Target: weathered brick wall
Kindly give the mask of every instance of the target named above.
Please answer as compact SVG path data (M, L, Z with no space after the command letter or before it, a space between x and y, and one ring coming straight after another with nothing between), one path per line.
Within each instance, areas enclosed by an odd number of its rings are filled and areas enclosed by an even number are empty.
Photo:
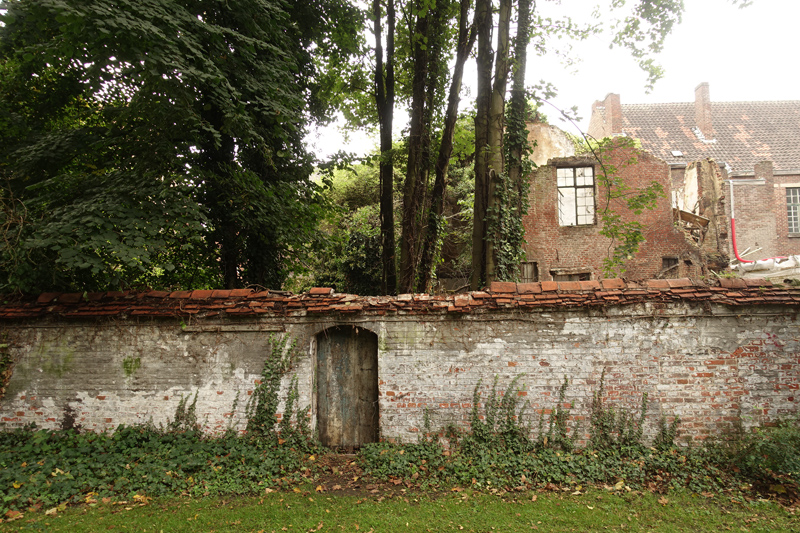
M605 307L518 308L490 312L374 315L332 313L320 315L269 317L245 322L210 318L198 326L182 327L181 320L96 322L36 321L4 327L16 366L0 409L0 419L6 429L31 423L52 428L73 424L96 431L152 420L157 425L170 421L181 398L197 394L197 415L207 431L221 431L228 427L244 428L244 408L269 350L269 331L282 330L297 341L302 355L296 362L301 405L315 409L315 335L333 325L355 325L378 334L380 429L383 439L414 440L422 427L424 409L430 410L433 429L467 425L475 386L481 379L483 399L496 375L503 391L514 377L524 373L522 398L531 402L531 411L552 409L563 377L570 379L566 400L574 403L573 422L584 419L601 374L605 369L608 400L623 406L638 407L643 392L651 399L650 432L660 414L682 417L684 433L699 439L729 426L740 414L746 426L796 412L800 382L800 326L794 306L731 306L703 301L655 302ZM596 293L613 301L614 292ZM236 412L231 409L238 393L240 400ZM289 376L283 380L285 394Z
M596 183L602 169L591 156L553 159L551 165L538 168L532 177L529 199L530 205L528 215L524 218L526 259L537 263L540 281L552 280L551 271L555 269L586 270L592 272L592 280L603 277L603 260L611 255L615 244L609 239L598 234L601 229L600 214L607 204L607 190L596 184L596 225L559 226L556 167L591 166L595 168ZM607 164L617 168L620 180L632 189L640 189L655 181L662 186L665 196L659 199L655 208L638 214L629 211L619 199L613 200L609 206L611 212L619 214L624 222L638 221L645 227L645 242L640 245L639 252L625 264L625 276L630 279L649 279L657 276L662 269L662 257L679 258L679 270L669 272L672 277L698 277L703 274L697 249L687 241L682 233L675 228L671 202L671 182L669 165L647 152L631 148L619 148L609 152ZM635 160L635 164L625 165L629 160Z

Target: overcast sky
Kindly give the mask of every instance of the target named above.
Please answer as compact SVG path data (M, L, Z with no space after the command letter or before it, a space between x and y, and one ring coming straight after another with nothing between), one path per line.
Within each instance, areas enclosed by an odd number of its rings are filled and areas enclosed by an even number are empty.
M554 54L541 57L532 55L528 61L527 76L529 86L543 79L557 86L560 95L551 102L564 110L578 105L582 128L587 128L592 103L611 92L620 94L622 103L685 102L693 101L695 87L702 82L709 82L711 101L775 100L800 100L800 71L797 58L800 29L800 0L755 0L754 4L743 9L732 6L728 0L684 0L686 9L681 23L667 39L663 52L655 59L665 68L665 75L650 94L645 93L646 76L627 52L621 49L608 50L608 36L599 36L574 44L573 56L581 60L578 64L566 68ZM354 135L349 145L343 144L341 135L333 129L308 136L311 149L321 157L341 149L362 154L374 148L377 137ZM576 18L591 11L597 0L565 0L561 3L539 0L537 10L561 14L567 12ZM576 133L570 126L557 120L557 111L544 108L544 112L555 125ZM474 85L474 80L465 78L465 85ZM475 76L473 59L470 76ZM396 123L403 120L397 113Z

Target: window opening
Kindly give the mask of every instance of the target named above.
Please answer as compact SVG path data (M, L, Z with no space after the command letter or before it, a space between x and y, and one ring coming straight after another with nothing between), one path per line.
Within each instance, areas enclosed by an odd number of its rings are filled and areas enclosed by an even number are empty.
M520 266L520 276L521 282L526 283L537 282L539 281L538 266L538 262L528 261L526 262L522 262Z
M577 167L575 168L557 168L557 175L559 226L590 225L595 223L595 208L593 167Z
M795 188L786 188L787 209L788 223L788 233L800 233L800 187Z

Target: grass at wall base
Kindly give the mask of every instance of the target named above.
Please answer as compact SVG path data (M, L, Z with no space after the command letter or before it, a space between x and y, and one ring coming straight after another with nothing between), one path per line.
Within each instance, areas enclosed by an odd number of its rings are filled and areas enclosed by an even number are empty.
M429 425L418 442L406 444L377 443L364 446L356 457L328 455L311 438L306 410L297 406L295 389L290 415L280 424L244 435L231 431L215 439L198 432L193 400L182 401L174 421L165 428L150 426L120 427L112 434L81 433L75 429L56 431L29 428L0 433L0 514L7 520L38 513L60 514L69 506L103 506L125 501L133 505L171 497L224 499L275 492L294 494L308 490L319 496L340 492L374 500L388 490L408 496L470 492L513 498L518 494L571 494L594 490L608 497L650 493L655 495L690 494L713 501L746 506L768 498L792 507L797 500L800 465L800 427L796 418L755 432L733 431L729 438L697 447L676 446L677 422L662 419L656 442L642 443L642 428L649 405L645 396L637 413L612 408L604 403L602 382L593 400L587 433L592 437L584 448L576 445L575 428L569 428L568 382L562 384L557 405L550 415L526 416L526 405L520 402L519 378L514 380L500 394L497 379L489 389L476 386L471 432L449 427L435 433ZM268 395L262 405L272 408L278 404ZM259 421L269 419L264 413L256 413ZM278 392L264 379L272 394Z

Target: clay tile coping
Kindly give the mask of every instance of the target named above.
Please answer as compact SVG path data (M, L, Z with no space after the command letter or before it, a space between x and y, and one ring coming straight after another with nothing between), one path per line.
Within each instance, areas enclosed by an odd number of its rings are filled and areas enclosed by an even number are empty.
M607 290L614 289L622 289L626 288L626 284L624 280L617 278L611 279L605 279L601 280L602 288Z
M490 286L490 291L494 293L516 293L517 289L516 283L512 282L492 282Z
M59 303L77 303L81 301L82 297L82 293L66 293L60 295L58 299Z
M42 293L37 299L37 303L42 303L42 304L51 302L52 301L62 293Z
M175 291L170 294L170 298L173 299L183 299L191 297L192 291Z
M517 289L520 294L537 294L542 292L541 284L537 282L531 283L521 283L517 284Z
M194 290L191 294L191 299L205 299L211 297L214 291L212 290Z
M586 281L580 281L578 282L582 290L595 290L601 288L600 282L596 280L590 280Z
M581 289L580 283L577 281L564 281L558 282L560 291L580 291Z
M541 282L541 287L542 291L546 292L550 292L557 291L558 289L558 282L552 281L545 281Z
M231 297L231 290L214 290L211 295L212 298L227 298Z
M728 289L737 289L746 288L747 286L743 279L737 278L721 278L719 281L721 287Z
M250 295L253 291L252 289L246 288L244 289L235 289L230 291L230 296L233 297L246 297Z
M677 279L667 279L670 288L675 288L690 287L694 286L693 282L687 278L681 278Z
M104 295L108 298L118 298L125 297L129 295L130 291L109 291Z
M647 287L655 289L669 289L670 287L668 280L658 279L652 280L647 280Z
M309 290L309 294L312 295L323 295L325 296L332 295L334 291L333 290L332 288L324 287L314 287Z
M772 283L766 279L758 278L744 278L743 280L748 287L756 287L754 288L763 287L771 287Z
M153 298L164 298L168 297L171 293L164 291L148 291L145 296Z

